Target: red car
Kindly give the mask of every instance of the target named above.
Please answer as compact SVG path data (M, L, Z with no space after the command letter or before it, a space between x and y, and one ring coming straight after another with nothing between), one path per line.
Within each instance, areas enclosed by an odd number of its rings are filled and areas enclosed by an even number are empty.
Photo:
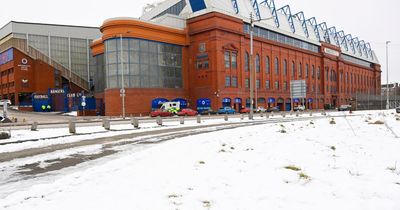
M164 117L173 116L173 113L169 112L165 110L157 109L159 110L155 110L150 113L150 116L153 117L158 117L156 116Z
M195 116L199 113L198 112L188 108L184 109L183 109L176 114L179 116Z
M244 108L240 110L240 113L250 113L250 109L248 108Z

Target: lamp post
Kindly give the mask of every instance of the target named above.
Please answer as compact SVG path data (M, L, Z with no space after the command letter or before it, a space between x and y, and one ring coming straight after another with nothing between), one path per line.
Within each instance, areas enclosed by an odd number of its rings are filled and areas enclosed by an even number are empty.
M125 93L124 80L124 76L123 59L123 47L122 34L120 34L120 53L121 71L121 85L120 94L122 98L122 118L125 119Z
M391 43L390 41L386 41L386 74L387 80L386 95L386 109L389 109L390 108L389 99L389 78L388 74L389 76L388 70L389 72L388 61L388 47L389 43Z
M258 87L254 88L256 79L255 80L256 74L256 70L257 69L253 68L253 35L254 23L259 21L272 19L273 17L263 19L255 20L253 18L253 13L250 13L250 56L249 60L250 66L249 64L250 72L250 108L249 119L252 120L253 120L254 111L254 90L256 89L257 92L257 88ZM255 99L256 101L257 99L257 98Z

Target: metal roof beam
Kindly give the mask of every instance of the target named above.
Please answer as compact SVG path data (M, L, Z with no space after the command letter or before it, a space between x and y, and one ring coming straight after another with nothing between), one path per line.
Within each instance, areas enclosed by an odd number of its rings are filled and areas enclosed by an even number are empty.
M366 41L362 40L358 43L360 43L360 48L361 46L362 50L368 59L369 56L366 48L365 42Z
M337 32L337 36L339 37L340 41L340 45L344 45L347 52L349 50L348 45L346 40L344 31L342 29L341 31Z
M308 33L307 23L303 12L302 11L297 13L294 16L302 23L302 27L305 34L306 34L307 38L309 37L309 31Z
M359 41L358 37L354 37L356 38L353 38L353 42L355 46L355 47L358 51L358 53L362 55L362 53Z
M257 0L251 0L251 2L253 9L255 13L255 15L257 19L257 20L261 20L261 15L259 9Z
M351 34L347 34L345 37L351 48L353 52L354 55L355 53L355 48L352 36Z
M288 5L285 6L277 10L278 11L285 15L286 16L290 26L292 32L295 33L296 30L294 25L293 18L293 17L291 13L290 6Z
M231 0L235 13L238 14L239 12L238 3L237 5L237 0Z
M324 37L325 42L331 43L328 32L328 28L326 22L324 22L319 24L318 25L318 29L321 29L322 30L324 34L323 39Z
M331 27L327 29L329 30L328 31L329 35L333 35L336 45L340 47L340 43L338 38L336 29L335 27Z
M274 17L274 21L277 28L278 27L279 29L280 25L279 19L278 17L275 4L274 1L275 0L264 0L259 4L262 5L267 6L270 10L273 17Z
M318 29L318 25L315 17L313 17L305 21L308 23L313 27L314 31L315 34L319 41L321 41L321 39Z

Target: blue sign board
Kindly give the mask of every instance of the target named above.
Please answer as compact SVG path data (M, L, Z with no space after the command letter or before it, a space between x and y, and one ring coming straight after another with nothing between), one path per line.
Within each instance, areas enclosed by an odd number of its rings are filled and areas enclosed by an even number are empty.
M222 102L225 103L230 103L231 101L231 99L229 98L224 98Z
M169 101L170 100L168 100L164 98L155 98L157 99L153 99L152 102L152 108L153 110L158 109L160 108L162 104Z
M0 65L2 65L9 62L13 60L13 48L11 48L6 51L0 54Z
M310 102L313 102L313 100L314 99L310 98L309 97L308 102L312 103Z
M174 102L180 102L180 108L182 109L187 108L187 100L186 100L182 98L177 98L171 101Z
M235 103L242 103L242 99L240 98L236 98L234 99Z
M270 97L269 99L268 97L268 103L275 103L275 98Z
M300 99L298 98L294 98L293 101L295 103L299 103L300 101Z
M209 110L211 107L211 100L207 98L200 98L202 99L198 99L197 102L197 110L200 111L205 110Z
M189 0L191 7L193 12L196 12L200 10L206 9L206 6L204 0Z

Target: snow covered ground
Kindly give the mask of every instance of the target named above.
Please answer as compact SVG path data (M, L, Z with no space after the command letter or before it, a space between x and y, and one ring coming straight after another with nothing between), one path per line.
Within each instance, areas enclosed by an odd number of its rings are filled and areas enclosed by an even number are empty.
M345 113L333 113L327 118L297 122L275 123L225 130L179 138L159 144L147 145L122 145L119 153L23 181L25 184L11 182L0 186L0 209L37 209L41 210L68 209L155 209L159 210L166 209L192 210L201 209L247 209L251 210L266 209L350 209L375 210L380 209L391 210L400 209L400 138L396 138L400 133L400 121L392 110L387 112L357 112L358 116L340 117ZM92 147L81 152L96 152L98 148ZM25 147L36 146L33 142ZM8 173L3 170L0 174ZM97 135L111 135L109 133Z

